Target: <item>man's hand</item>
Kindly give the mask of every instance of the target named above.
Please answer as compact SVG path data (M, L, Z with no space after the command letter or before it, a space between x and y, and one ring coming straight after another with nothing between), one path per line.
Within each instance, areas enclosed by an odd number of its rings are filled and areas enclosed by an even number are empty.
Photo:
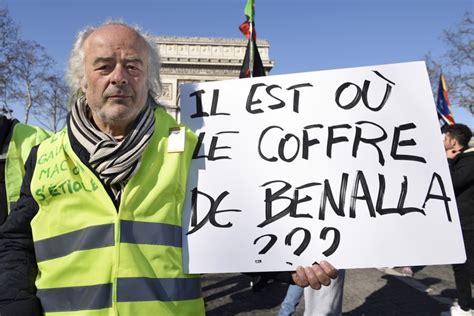
M446 151L446 155L448 159L453 159L462 151L451 149L447 150Z
M318 264L314 264L313 266L303 267L299 266L296 271L292 273L292 278L296 285L303 287L310 286L314 289L319 290L322 285L327 286L331 283L331 279L336 279L338 271L329 263L325 261L322 261Z

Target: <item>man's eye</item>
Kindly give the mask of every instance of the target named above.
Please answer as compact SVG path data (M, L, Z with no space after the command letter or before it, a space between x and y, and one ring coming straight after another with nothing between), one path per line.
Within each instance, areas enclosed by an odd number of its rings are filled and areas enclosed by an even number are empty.
M96 70L103 71L107 71L111 68L107 65L101 65L97 67Z
M126 67L130 70L128 71L134 72L138 72L139 70L139 68L133 65L130 65Z

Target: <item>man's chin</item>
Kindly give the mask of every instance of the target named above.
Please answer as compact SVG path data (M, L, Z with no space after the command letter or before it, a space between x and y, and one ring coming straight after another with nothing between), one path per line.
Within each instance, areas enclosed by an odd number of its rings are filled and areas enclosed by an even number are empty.
M116 116L120 116L127 115L127 113L133 112L133 105L131 105L127 103L119 103L115 102L111 104L109 104L103 109L106 111L111 115Z
M125 108L129 108L134 106L129 98L118 98L116 99L108 99L108 102L106 103L106 107L112 109L117 107L118 108L124 107Z
M133 120L137 116L139 112L136 106L128 103L123 103L113 102L115 103L110 103L101 109L101 117L105 118L110 121L119 121L126 120L126 121Z
M106 121L114 121L124 119L131 115L131 111L129 107L122 105L115 105L113 106L108 106L97 111L96 114L98 116L103 120Z

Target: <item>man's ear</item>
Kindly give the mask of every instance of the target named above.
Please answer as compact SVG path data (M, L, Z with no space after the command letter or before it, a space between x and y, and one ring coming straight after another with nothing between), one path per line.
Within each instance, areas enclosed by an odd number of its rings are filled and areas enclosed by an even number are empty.
M84 76L81 80L81 83L80 84L82 92L85 94L87 89L87 82Z

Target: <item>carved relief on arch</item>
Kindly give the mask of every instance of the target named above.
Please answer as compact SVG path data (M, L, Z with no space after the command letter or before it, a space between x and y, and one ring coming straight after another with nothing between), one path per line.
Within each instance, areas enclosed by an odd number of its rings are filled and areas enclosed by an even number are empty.
M162 86L162 92L161 99L166 100L171 100L172 98L172 84L170 83L163 83Z

